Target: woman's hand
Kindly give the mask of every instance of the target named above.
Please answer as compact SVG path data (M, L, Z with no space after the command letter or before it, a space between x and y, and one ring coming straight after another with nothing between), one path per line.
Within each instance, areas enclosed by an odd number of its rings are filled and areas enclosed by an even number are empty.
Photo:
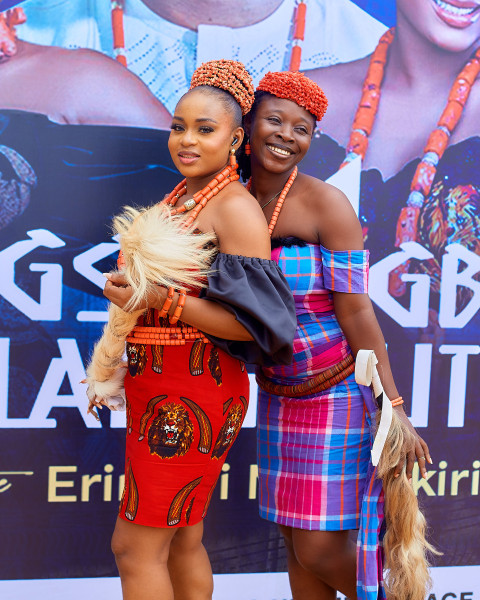
M405 413L402 406L393 409L397 413L409 435L406 436L404 446L403 452L406 462L406 476L410 483L412 477L412 473L415 461L418 461L420 471L422 478L426 479L427 475L426 462L433 464L429 451L428 445L418 434ZM399 476L404 466L405 462L402 460L397 466L395 470L395 477Z
M101 421L100 420L99 414L97 409L102 409L104 405L106 406L105 401L97 396L92 397L90 390L91 389L89 384L88 377L80 381L81 384L86 384L90 387L87 388L87 397L89 398L89 402L87 410L87 414L93 415L97 421Z
M105 297L120 308L124 310L132 296L132 289L127 283L124 276L119 273L105 273L104 275L107 279L103 293ZM167 294L167 289L161 286L152 286L145 300L139 304L135 306L135 310L143 310L149 308L154 308L161 309L165 301Z

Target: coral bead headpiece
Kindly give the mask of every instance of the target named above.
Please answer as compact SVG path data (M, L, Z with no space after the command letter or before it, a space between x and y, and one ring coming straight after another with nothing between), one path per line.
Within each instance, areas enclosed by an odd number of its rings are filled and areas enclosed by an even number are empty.
M217 87L231 94L238 103L241 109L243 115L249 112L254 100L254 89L252 79L249 73L243 64L238 61L221 59L223 60L215 60L204 63L194 71L191 81L190 89L203 85Z
M260 80L257 90L267 92L281 98L290 100L302 107L315 116L318 121L322 119L326 111L328 105L328 101L322 89L315 83L301 72L295 71L286 71L282 72L269 72Z

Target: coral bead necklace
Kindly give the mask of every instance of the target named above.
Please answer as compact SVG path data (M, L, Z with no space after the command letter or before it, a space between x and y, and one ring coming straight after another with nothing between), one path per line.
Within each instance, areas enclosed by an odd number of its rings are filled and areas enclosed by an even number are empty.
M182 207L175 208L178 199L186 193L186 179L179 183L162 202L172 207L172 214L180 214L192 211L183 223L183 227L187 228L191 226L200 212L206 205L210 199L216 195L230 183L239 179L239 175L236 171L238 167L234 150L231 150L229 164L218 174L201 190L195 193L192 199L186 201ZM149 329L153 335L144 335L143 328L135 327L134 331L141 333L140 337L134 339L134 332L126 341L133 343L159 344L163 345L174 344L185 344L185 337L182 342L176 333L173 337L174 341L170 341L169 332L164 327ZM169 318L170 324L176 325L182 313L186 298L186 288L180 288L178 301L173 314ZM160 318L167 317L174 300L174 288L170 287L167 292L167 296L159 313ZM121 250L117 260L117 265L120 270L125 269L125 260ZM198 333L196 329L190 328L194 339Z
M285 201L286 197L292 186L297 176L298 172L297 166L295 166L286 183L281 191L278 199L268 226L270 236L272 236L275 227L281 210ZM248 182L246 187L249 192L252 185L252 178ZM271 202L271 200L275 199L278 194L277 193L274 197L261 207L262 209Z
M239 179L239 175L236 171L239 165L236 162L234 151L230 156L229 164L218 174L201 190L195 193L192 198L188 200L181 206L177 208L175 206L179 198L185 194L187 190L186 185L186 179L179 183L169 195L164 200L165 203L172 207L172 214L180 214L191 210L191 212L184 222L184 227L188 227L192 225L199 213L206 205L211 198L216 195L230 183Z
M416 241L418 234L418 222L421 210L431 190L439 162L443 155L451 136L461 117L472 87L480 72L480 48L473 54L456 78L451 88L446 106L435 128L430 135L424 149L424 154L415 171L406 205L401 210L397 223L395 244L396 248L405 242ZM382 84L389 47L395 37L393 27L383 35L372 55L363 87L362 96L354 118L352 130L347 147L347 155L340 169L359 155L364 159L367 151L369 137L373 127L379 104ZM393 271L390 279L389 288L390 293L397 297L405 294L406 286L400 276L408 271L408 263Z
M289 71L296 71L300 70L302 46L304 39L307 6L305 0L298 0L294 9L293 18L292 34L289 67ZM113 41L113 49L116 60L126 67L127 64L124 29L124 0L111 0L111 14Z

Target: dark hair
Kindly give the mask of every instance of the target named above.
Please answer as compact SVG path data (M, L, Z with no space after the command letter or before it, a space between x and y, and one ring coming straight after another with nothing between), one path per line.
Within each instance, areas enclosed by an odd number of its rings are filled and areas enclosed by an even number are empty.
M242 144L236 153L238 166L238 172L243 181L248 181L251 175L251 165L250 156L245 155L245 145L249 142L247 135L245 135ZM252 125L259 105L264 97L273 97L273 95L264 91L256 91L254 94L254 102L251 109L244 118L249 120L250 124Z
M206 85L199 85L188 91L193 91L198 90L218 96L227 111L232 113L232 118L234 123L234 127L242 127L242 111L240 106L234 97L228 92L220 88Z

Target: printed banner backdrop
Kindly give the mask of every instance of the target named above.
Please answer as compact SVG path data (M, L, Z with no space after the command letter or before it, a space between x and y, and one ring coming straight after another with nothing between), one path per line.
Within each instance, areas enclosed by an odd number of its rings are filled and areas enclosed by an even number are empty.
M214 1L206 25L189 22L188 0L183 2L185 14L172 17L164 0L126 0L123 24L128 70L114 61L110 3L106 0L29 0L22 2L28 21L18 26L18 54L0 63L0 504L1 511L0 588L2 598L27 598L35 588L49 598L72 596L93 578L114 578L117 574L109 545L123 484L125 420L123 413L103 413L100 424L87 414L83 367L106 319L102 272L112 267L119 244L109 236L111 217L125 204L150 205L164 196L179 180L167 150L169 118L196 65L211 58L237 58L244 61L257 81L266 71L287 68L294 0L252 3L251 20L228 28L222 20L231 3ZM385 153L407 157L398 167L393 159L382 169L376 168L375 158L338 170L345 156L345 133L328 124L316 134L302 171L339 185L357 208L371 255L370 293L389 348L394 373L413 423L429 444L435 462L424 481L415 469L412 483L427 514L433 543L444 553L435 559L434 588L429 600L451 598L474 600L480 596L480 458L479 429L480 347L480 120L468 116L476 107L466 102L465 126L445 151L421 216L418 240L395 247L397 219L406 202L418 160L406 151L418 133L405 126L400 137L385 140ZM217 577L216 599L236 600L228 590L241 589L245 599L289 598L284 547L276 528L258 518L255 449L255 385L248 417L221 475L206 522L205 542ZM309 0L302 68L338 96L361 58L369 55L405 0L391 1ZM408 260L410 268L401 285L394 289L391 272ZM117 579L105 579L103 597L119 597ZM429 10L439 0L407 0L416 9ZM349 132L354 111L335 112ZM449 72L445 95L440 114L453 80ZM407 115L393 113L392 120L401 122ZM371 151L379 147L373 130ZM0 11L16 3L0 3ZM407 29L406 18L397 25Z

